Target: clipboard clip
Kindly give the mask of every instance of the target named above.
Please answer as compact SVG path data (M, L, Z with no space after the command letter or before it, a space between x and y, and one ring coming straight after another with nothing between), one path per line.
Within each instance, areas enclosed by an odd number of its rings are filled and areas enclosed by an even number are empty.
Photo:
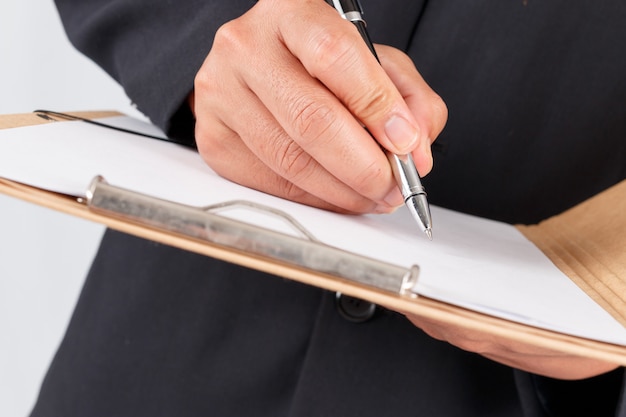
M198 240L237 252L242 255L257 258L329 278L338 278L399 295L415 298L417 294L413 290L418 280L419 267L415 265L409 268L405 268L327 245L318 240L292 217L281 211L258 204L245 201L232 201L205 207L194 207L157 198L108 184L100 175L92 180L86 195L86 204L91 211L138 225L164 231L187 238ZM291 225L303 238L265 228L221 215L215 212L238 206L259 210L281 218Z
M244 200L232 200L224 202L202 207L205 211L217 214L230 209L241 208L247 209L259 212L273 217L279 219L305 238L311 241L320 242L318 239L293 217L283 211L271 207L256 203Z

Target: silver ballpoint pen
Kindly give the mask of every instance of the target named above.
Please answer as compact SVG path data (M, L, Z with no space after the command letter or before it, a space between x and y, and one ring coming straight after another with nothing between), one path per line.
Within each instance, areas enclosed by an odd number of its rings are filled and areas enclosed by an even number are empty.
M385 150L389 160L396 180L403 196L406 205L413 217L427 237L432 241L432 223L430 210L425 191L416 168L411 154L401 155L397 155ZM366 28L366 23L362 16L363 12L358 0L326 0L327 3L335 8L343 18L353 23L358 30L361 36L374 56L379 60Z

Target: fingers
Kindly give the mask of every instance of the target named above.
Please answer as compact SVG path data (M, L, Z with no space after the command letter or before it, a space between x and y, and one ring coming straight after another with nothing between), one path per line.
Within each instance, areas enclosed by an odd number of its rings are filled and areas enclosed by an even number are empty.
M279 27L280 35L291 52L300 58L307 72L321 81L378 140L383 146L394 152L403 154L412 150L422 138L419 126L397 90L369 50L352 24L341 18L335 10L321 2L317 2L316 19L318 23L303 31L300 25L293 24L288 20L282 21Z
M461 349L479 354L497 362L532 373L560 379L578 379L587 378L608 372L618 367L618 365L596 359L572 355L548 348L504 337L499 335L465 327L433 319L429 319L407 313L407 318L416 326L433 338L450 343Z
M389 211L403 203L400 194L395 190L391 170L383 152L332 93L307 73L296 58L279 42L259 40L260 29L244 17L225 26L219 32L210 55L196 79L197 141L204 157L212 166L220 164L203 141L214 140L201 125L208 123L222 122L242 140L251 152L271 170L293 184L294 189L301 189L347 211L356 212ZM235 170L246 169L232 165L221 167L221 174L230 179L238 178L243 184L292 199L293 192L278 193L275 186L260 187L256 178L246 179Z
M297 187L290 181L278 175L253 154L249 150L241 140L237 134L228 128L213 130L213 134L219 135L219 140L207 140L202 143L207 144L199 148L201 154L207 162L218 174L228 177L231 181L287 199L312 206L334 211L346 211L342 207L333 205L327 201L319 198ZM231 170L234 160L236 164L247 167L245 169Z
M379 143L397 153L413 152L422 174L431 168L429 143L443 127L443 122L429 120L435 106L420 101L438 99L421 78L415 69L392 52L386 53L388 61L400 60L398 64L386 64L392 73L388 76L367 48L354 27L324 2L317 0L290 1L280 0L261 0L245 15L224 25L216 35L212 49L196 78L194 109L197 121L196 138L201 155L218 173L241 184L307 204L352 212L387 212L402 204L402 198L393 177L389 163ZM365 125L376 140L365 129Z
M322 2L311 1L310 11L316 15L310 19L320 23L303 30L302 25L291 24L289 19L282 21L279 30L281 35L290 51L301 59L303 65L310 74L326 85L360 122L364 124L382 145L391 151L400 154L408 153L422 144L428 145L435 136L429 137L434 132L428 124L422 126L389 75L380 66L352 24L339 17L336 11ZM432 94L432 90L420 79L418 84L405 89L408 94L417 94L417 89L423 89ZM420 121L425 121L430 118L430 114L423 114ZM424 94L420 94L420 99L432 100ZM413 66L410 71L418 74ZM423 104L420 108L424 109L429 106ZM386 59L381 56L381 63Z
M245 98L239 103L220 103L229 104L226 108L238 108L238 112L222 113L218 109L219 120L209 121L207 117L197 129L198 135L205 138L199 145L199 151L203 157L216 172L238 183L295 201L336 211L363 212L389 211L389 206L378 208L375 202L363 197L334 176L291 139L252 93L248 91L247 95L241 92L237 96ZM225 126L237 126L237 133ZM203 126L211 126L211 131L204 131ZM249 115L241 120L241 114Z
M340 193L349 198L355 198L357 194L375 202L386 202L393 185L393 176L385 155L379 146L338 100L316 80L311 78L301 67L297 70L293 67L287 70L278 67L274 73L280 84L279 88L263 89L253 81L249 82L270 113L284 132L285 137L276 135L271 142L259 143L260 155L269 155L269 160L281 175L288 175L298 184L302 184L305 180L314 181L316 177L309 177L311 169L318 168L327 171L348 189L329 183L322 184L326 193L334 193L329 198L338 197ZM397 198L389 204L401 204L401 199Z
M263 83L257 89L263 96L271 95L263 90L276 91L285 95L295 94L293 101L299 100L297 95L302 95L314 105L318 104L315 94L316 82L309 77L295 76L276 70L274 75L266 76L267 71L251 71L240 68L224 68L235 53L229 42L222 39L196 78L195 108L197 119L196 134L199 151L207 163L219 174L235 182L285 198L307 204L328 209L358 213L369 212L388 212L402 202L395 197L394 187L379 177L379 184L370 185L376 181L363 181L364 188L371 187L370 194L386 198L385 193L391 192L395 199L389 204L381 204L366 196L367 192L358 192L330 172L343 170L353 175L370 155L356 146L357 155L352 155L350 161L348 147L355 146L351 141L338 139L333 143L322 134L318 142L309 147L318 152L317 158L313 156L292 139L293 134L288 134L276 120L268 108L250 88L259 82L248 72L263 74ZM294 71L291 56L277 57L283 51L267 49L265 56L270 56L272 62L280 59L291 64L289 71ZM376 160L382 153L373 140L365 135L365 144L371 149ZM274 107L274 112L281 113L281 107L293 106L290 97ZM373 171L380 170L375 161L370 163ZM345 111L330 94L338 109ZM230 32L223 36L230 40L234 35ZM238 27L227 29L229 31L239 31ZM231 62L242 62L239 56ZM328 169L318 161L322 161L332 169ZM358 134L364 134L363 129L359 127ZM328 92L322 88L324 95L329 96Z

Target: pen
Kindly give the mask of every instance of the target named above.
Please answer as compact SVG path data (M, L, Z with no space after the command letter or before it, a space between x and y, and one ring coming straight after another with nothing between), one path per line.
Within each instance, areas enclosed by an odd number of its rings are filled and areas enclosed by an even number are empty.
M432 223L429 205L427 201L425 189L423 187L412 157L410 153L405 155L397 155L385 150L391 165L394 176L403 196L405 203L411 214L427 237L432 241ZM334 7L339 13L341 17L353 23L358 30L361 36L376 59L379 60L366 28L366 23L362 16L363 12L358 0L324 0L330 5Z

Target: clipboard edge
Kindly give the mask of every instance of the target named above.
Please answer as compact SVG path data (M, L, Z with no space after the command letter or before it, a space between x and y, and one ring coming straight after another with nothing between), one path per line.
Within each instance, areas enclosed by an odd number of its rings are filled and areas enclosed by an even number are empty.
M382 306L388 306L396 310L495 335L508 339L570 354L602 360L626 366L626 347L559 333L491 316L421 296L415 299L374 290L353 282L348 282L332 277L317 274L243 254L182 236L148 227L139 226L117 219L106 217L89 211L86 205L78 202L76 198L39 189L0 178L0 192L22 200L104 225L118 231L178 248L279 276L309 285L367 300Z
M6 129L30 126L56 122L57 121L68 121L66 120L58 120L50 118L47 119L40 117L37 113L34 112L30 113L26 113L8 114L0 115L0 129ZM111 110L103 110L101 111L83 111L65 112L67 114L84 118L91 119L120 116L124 114L117 111Z

